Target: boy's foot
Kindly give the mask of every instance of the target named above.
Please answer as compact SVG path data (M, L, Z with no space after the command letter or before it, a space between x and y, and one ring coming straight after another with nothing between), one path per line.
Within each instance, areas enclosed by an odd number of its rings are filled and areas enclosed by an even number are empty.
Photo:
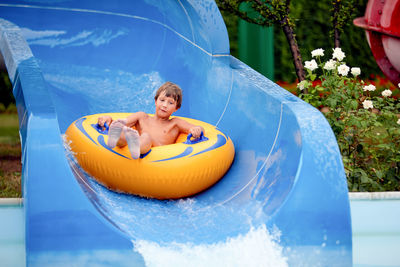
M116 145L121 135L122 130L124 126L124 124L118 121L113 121L115 122L112 122L109 128L108 139L107 145L111 148L114 148Z
M126 140L128 145L129 150L133 159L138 159L140 156L140 138L139 133L135 130L129 127L124 127L124 131Z

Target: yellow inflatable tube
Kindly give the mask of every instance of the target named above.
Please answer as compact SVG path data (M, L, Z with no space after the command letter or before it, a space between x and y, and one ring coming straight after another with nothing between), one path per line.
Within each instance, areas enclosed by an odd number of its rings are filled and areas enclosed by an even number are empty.
M180 117L195 125L201 125L205 130L205 138L197 142L189 139L183 133L179 136L175 144L153 147L147 154L136 160L132 159L127 147L110 149L107 145L107 132L103 132L97 124L98 116L109 115L115 119L128 117L129 113L110 113L85 116L72 123L66 131L66 138L75 157L82 168L100 183L112 190L147 197L162 199L175 199L190 196L206 189L218 181L227 171L232 163L234 156L234 146L230 138L211 125L201 121Z

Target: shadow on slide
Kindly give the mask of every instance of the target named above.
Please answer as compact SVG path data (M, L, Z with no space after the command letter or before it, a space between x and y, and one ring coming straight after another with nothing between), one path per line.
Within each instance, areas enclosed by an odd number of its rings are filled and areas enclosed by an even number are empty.
M322 114L230 55L227 31L216 5L212 0L142 0L34 1L0 0L0 49L13 85L18 108L23 155L23 189L26 226L26 260L28 266L68 266L73 262L79 266L350 266L352 262L352 246L350 216L346 179L336 139ZM72 157L64 147L63 134L72 121L85 115L107 112L154 112L154 91L165 81L176 82L183 90L183 105L176 115L202 120L216 126L234 141L236 152L234 162L227 174L213 187L193 197L174 201L160 201L111 192L98 184L75 164Z

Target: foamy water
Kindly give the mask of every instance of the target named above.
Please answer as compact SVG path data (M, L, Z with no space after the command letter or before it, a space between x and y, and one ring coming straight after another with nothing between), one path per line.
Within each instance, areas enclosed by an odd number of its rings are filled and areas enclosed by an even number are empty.
M246 266L281 267L288 266L287 262L287 258L282 255L283 248L278 244L279 240L279 232L270 234L265 225L256 228L251 228L247 234L242 235L232 238L228 238L226 241L213 244L200 244L200 245L188 243L171 243L167 245L161 245L155 242L151 242L143 240L134 241L135 250L142 255L147 267L166 267L170 266L179 267L195 266L199 267L228 266Z

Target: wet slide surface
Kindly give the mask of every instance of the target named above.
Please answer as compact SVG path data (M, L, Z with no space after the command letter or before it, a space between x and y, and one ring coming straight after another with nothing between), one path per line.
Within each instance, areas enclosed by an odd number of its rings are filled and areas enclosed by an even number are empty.
M19 112L23 157L24 202L26 225L26 254L28 266L67 266L73 261L79 266L247 266L346 266L352 264L352 248L350 214L346 180L337 144L328 124L320 113L230 55L228 37L221 15L213 1L154 1L0 1L0 48L13 84ZM63 141L65 130L75 120L85 115L107 112L154 112L154 91L166 81L173 81L183 88L183 105L176 115L202 120L216 126L234 141L236 152L234 162L227 174L213 187L193 197L172 201L162 201L115 193L98 184L75 164Z

